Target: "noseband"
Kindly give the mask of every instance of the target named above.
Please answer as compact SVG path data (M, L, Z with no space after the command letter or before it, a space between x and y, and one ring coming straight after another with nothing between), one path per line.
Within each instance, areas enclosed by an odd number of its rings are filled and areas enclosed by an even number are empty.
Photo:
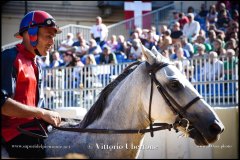
M177 116L177 118L175 124L180 124L180 125L184 123L183 127L187 128L186 129L187 131L189 124L189 120L183 117L186 117L186 110L199 100L203 98L198 96L192 100L187 104L184 106L182 106L176 102L174 98L167 92L161 83L157 80L155 75L156 73L156 72L169 65L169 63L155 63L151 65L147 62L146 61L146 65L148 73L151 79L151 88L149 106L149 113L150 127L151 131L153 128L153 126L151 118L151 108L153 89L153 81L156 85L158 90L164 99L165 101L171 109ZM153 136L153 131L151 133L152 138Z

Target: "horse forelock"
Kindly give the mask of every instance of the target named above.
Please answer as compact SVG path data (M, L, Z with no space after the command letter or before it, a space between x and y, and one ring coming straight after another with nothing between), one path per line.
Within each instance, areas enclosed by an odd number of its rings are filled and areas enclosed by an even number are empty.
M85 128L89 125L93 123L93 122L101 117L104 111L107 107L106 102L109 95L116 87L116 86L130 74L134 71L141 62L134 62L125 69L115 80L110 83L102 90L98 99L97 100L90 109L87 113L84 118L81 122L80 124L80 128Z

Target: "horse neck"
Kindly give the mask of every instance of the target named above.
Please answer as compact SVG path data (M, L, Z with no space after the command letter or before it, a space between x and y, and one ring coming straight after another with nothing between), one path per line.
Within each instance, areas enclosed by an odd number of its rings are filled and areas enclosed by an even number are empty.
M107 106L101 117L88 126L88 128L117 129L143 129L149 126L148 114L144 109L141 98L142 91L144 93L145 85L141 83L144 81L142 72L140 72L141 67L139 66L118 85L112 92L108 97L106 104ZM125 145L132 146L130 145L139 146L141 143L144 135L140 134L119 134L114 135L100 135L92 137L92 142L103 142L101 143L114 146L118 145L125 146ZM97 158L99 154L100 155L105 155L102 157L109 158L113 157L120 158L124 157L129 158L135 158L139 152L139 149L111 150L111 155L109 152L103 153L98 150L94 151L93 156L94 154Z
M143 94L145 88L143 82L146 83L146 81L144 78L143 71L142 73L143 66L139 66L139 67L135 69L135 71L124 79L108 96L106 104L107 106L101 117L101 118L96 121L91 125L90 126L100 127L101 128L124 129L140 129L147 128L149 125L148 114L144 109L142 101L142 92Z

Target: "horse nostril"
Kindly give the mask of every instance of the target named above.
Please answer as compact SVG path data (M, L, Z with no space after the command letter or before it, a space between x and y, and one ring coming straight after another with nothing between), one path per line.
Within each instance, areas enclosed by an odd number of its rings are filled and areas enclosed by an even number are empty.
M211 133L216 134L216 135L222 133L224 130L224 128L222 128L216 123L212 123L214 124L211 124L209 128Z

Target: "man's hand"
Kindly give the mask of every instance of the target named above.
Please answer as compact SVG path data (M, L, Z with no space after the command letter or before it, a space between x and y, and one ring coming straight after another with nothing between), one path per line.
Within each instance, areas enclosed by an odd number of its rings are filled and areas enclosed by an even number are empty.
M59 113L57 112L46 110L45 111L44 109L43 114L40 118L41 118L45 121L53 125L54 126L59 126L61 122L61 117Z

